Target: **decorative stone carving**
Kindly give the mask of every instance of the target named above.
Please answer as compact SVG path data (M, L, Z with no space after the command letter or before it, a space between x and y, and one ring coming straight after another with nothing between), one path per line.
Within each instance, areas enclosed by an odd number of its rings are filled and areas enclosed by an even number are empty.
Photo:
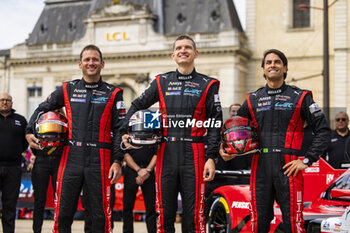
M129 5L117 4L113 4L115 5L110 5L105 7L101 9L96 10L91 16L91 18L102 18L115 17L122 16L139 15L150 14L150 11L146 5L133 5L127 4Z

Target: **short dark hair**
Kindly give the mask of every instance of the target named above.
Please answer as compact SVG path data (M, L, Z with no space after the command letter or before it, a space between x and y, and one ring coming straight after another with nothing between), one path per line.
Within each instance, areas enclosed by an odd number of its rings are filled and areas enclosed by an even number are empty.
M195 41L189 36L184 34L179 36L178 36L175 40L173 44L173 52L175 48L175 44L177 41L186 39L191 41L193 46L194 50L196 50L196 45Z
M277 54L282 61L284 66L287 66L288 65L288 61L284 53L279 50L275 49L268 49L270 50L266 50L264 53L261 65L262 68L264 68L265 63L265 59L268 54L272 53ZM286 79L287 73L284 73L284 79ZM265 78L265 75L264 76Z
M94 50L98 52L100 57L101 61L103 61L103 58L102 53L98 47L92 44L85 46L82 50L80 54L80 61L82 60L82 56L84 51L89 50Z

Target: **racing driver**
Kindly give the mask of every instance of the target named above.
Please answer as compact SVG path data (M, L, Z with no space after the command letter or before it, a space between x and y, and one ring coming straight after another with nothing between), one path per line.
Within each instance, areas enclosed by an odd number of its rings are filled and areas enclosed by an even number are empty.
M254 92L247 95L247 99L239 110L238 115L251 119L256 125L258 130L260 153L253 156L251 167L251 192L252 208L251 219L254 232L264 233L269 232L270 223L273 218L273 204L275 198L281 209L283 222L281 231L289 233L306 232L303 228L304 222L302 213L303 209L303 179L301 171L307 168L325 152L328 146L330 131L326 118L312 98L312 93L306 90L302 90L294 86L286 85L285 80L287 73L287 59L281 51L274 49L265 51L262 61L263 74L266 80L266 86ZM304 133L303 128L305 120L315 134L315 138L305 154L301 154L301 147ZM228 160L236 155L225 154L221 146L220 153L224 159ZM305 156L302 161L299 156Z
M215 79L196 72L194 65L194 61L198 54L195 43L192 38L186 35L180 35L173 44L172 58L177 64L177 70L159 75L152 81L150 85L138 98L133 101L125 119L129 119L132 114L138 110L146 109L158 101L161 115L163 140L158 151L156 169L156 180L157 198L156 206L159 216L157 228L158 232L175 232L174 224L177 208L177 199L179 190L181 194L183 210L182 215L182 232L206 232L204 218L204 202L205 182L214 179L215 168L214 159L220 146L220 130L222 119L221 105L218 94L219 81ZM205 163L205 156L203 136L207 132L209 147L206 152L208 159ZM200 127L208 122L209 128ZM123 138L123 142L129 137L125 134ZM126 146L130 145L124 142Z
M38 149L38 140L33 134L33 126L39 112L44 112L65 107L68 121L68 141L63 150L56 185L54 232L71 232L71 226L82 187L89 199L87 208L92 215L92 232L111 233L111 213L110 204L111 194L110 185L118 180L121 174L120 163L123 158L123 154L120 150L120 143L119 128L125 115L125 109L121 89L102 81L100 73L104 66L101 50L94 45L88 45L82 51L80 55L79 67L82 71L84 78L65 83L50 95L34 112L28 125L26 137L32 148Z

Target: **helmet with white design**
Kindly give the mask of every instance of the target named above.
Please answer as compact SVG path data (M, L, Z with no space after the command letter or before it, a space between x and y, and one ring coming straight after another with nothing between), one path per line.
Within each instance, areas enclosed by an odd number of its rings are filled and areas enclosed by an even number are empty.
M130 137L130 143L135 146L141 146L154 145L158 144L161 140L160 116L159 112L152 112L148 110L141 110L134 113L131 117L129 121L129 129L128 133Z

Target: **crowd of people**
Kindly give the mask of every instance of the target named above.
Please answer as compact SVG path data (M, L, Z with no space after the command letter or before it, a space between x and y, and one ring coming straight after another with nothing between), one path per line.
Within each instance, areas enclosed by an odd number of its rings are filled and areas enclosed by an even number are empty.
M133 232L133 209L137 191L141 186L146 208L146 224L148 232L173 232L178 210L178 192L182 198L182 232L205 232L204 204L206 196L218 186L230 184L228 180L215 179L215 170L251 170L252 210L253 232L268 232L273 215L272 205L275 198L282 209L284 232L293 232L293 228L303 229L301 199L292 198L303 193L302 171L322 156L335 168L342 168L342 163L350 160L348 118L347 112L339 112L335 118L336 129L331 132L325 116L312 98L311 92L286 84L288 61L283 52L275 49L268 50L264 53L261 65L266 82L265 86L249 94L243 104L235 103L230 106L229 117L241 116L250 119L258 130L260 153L242 156L226 153L220 143L222 129L214 124L206 129L197 125L190 127L171 127L171 122L192 119L203 121L212 120L221 124L223 116L219 95L219 81L196 71L194 63L199 54L194 40L186 35L181 35L174 41L171 56L177 66L175 71L158 75L144 92L132 102L128 112L126 112L121 89L102 80L101 72L105 65L101 50L94 45L88 45L81 51L79 63L83 78L65 83L40 104L28 122L12 108L12 96L7 93L0 93L0 135L1 139L0 166L0 187L2 194L2 222L3 232L15 232L16 205L21 179L21 153L30 147L32 151L30 168L34 194L33 232L41 232L48 187L50 180L55 194L54 232L70 232L79 197L83 190L82 202L87 214L85 232L112 232L113 185L124 173L123 218L123 232ZM159 110L167 127L162 127L162 137L159 145L137 149L129 143L128 127L129 119L135 112L148 108L159 101ZM34 126L39 113L64 108L68 121L68 138L65 146L40 148L40 141L35 135ZM128 150L123 151L121 144Z

